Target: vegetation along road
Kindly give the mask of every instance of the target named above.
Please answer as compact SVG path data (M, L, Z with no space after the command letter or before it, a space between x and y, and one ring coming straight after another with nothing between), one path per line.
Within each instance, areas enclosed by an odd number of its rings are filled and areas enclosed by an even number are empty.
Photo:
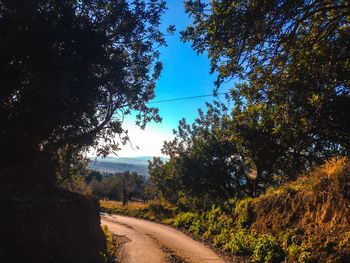
M116 215L102 214L101 219L102 224L107 226L111 232L119 235L122 234L126 236L129 242L127 242L122 246L121 257L122 263L142 263L146 262L159 263L171 262L198 263L204 263L208 262L213 263L224 263L224 260L222 259L211 250L200 243L192 239L183 233L170 227L140 219Z

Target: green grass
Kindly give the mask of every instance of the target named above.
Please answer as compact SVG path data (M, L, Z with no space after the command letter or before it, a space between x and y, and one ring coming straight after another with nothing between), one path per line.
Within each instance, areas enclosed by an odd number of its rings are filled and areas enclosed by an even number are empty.
M105 263L116 263L117 258L117 248L115 243L113 240L113 235L109 231L107 226L102 226L102 229L105 236L106 242L106 249L104 253L102 253L103 258Z

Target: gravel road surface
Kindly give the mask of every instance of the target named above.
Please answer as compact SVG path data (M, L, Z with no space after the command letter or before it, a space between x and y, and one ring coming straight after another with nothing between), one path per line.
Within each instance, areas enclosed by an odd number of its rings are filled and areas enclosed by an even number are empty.
M106 214L104 212L101 216L101 224L106 225L113 234L124 236L125 242L121 249L120 257L121 263L208 263L225 263L225 261L218 256L210 249L181 232L165 225L154 223L146 220L123 216Z

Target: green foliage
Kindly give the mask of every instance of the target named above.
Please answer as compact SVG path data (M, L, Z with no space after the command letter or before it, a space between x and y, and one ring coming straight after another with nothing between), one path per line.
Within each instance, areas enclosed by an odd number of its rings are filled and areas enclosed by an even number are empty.
M155 172L161 180L171 182L178 191L171 189L172 193L183 192L190 198L199 198L202 202L202 208L208 209L212 203L219 203L228 198L245 196L251 192L251 182L247 181L242 170L242 162L248 157L255 161L258 169L257 189L259 193L272 186L276 186L296 178L301 171L310 169L312 165L321 163L326 158L337 155L349 154L350 126L344 121L350 108L350 98L349 35L350 21L347 13L348 5L346 1L339 1L334 4L330 1L312 2L305 1L293 2L282 0L260 2L250 1L200 1L186 0L186 10L193 19L193 23L182 33L183 41L192 41L194 49L200 53L208 52L212 64L212 72L218 72L217 88L224 81L235 78L236 83L228 100L233 100L234 105L231 111L219 100L207 105L207 112L199 111L199 116L192 125L181 119L173 141L164 143L163 151L171 157L169 163L160 165L162 173Z
M74 149L74 146L66 145L68 146L63 147L57 151L56 155L57 165L58 165L56 173L57 180L57 184L66 188L74 191L76 187L77 183L77 179L85 177L88 173L88 159L79 152Z
M252 258L254 262L275 262L277 263L283 261L284 257L284 253L278 241L271 235L266 234L258 237L255 243L251 245L254 248Z
M93 179L100 182L102 179L103 178L101 173L98 171L92 170L92 172L91 170L87 176L86 176L85 181L88 185Z
M234 225L233 226L233 221L232 217L228 214L223 213L220 207L217 207L213 206L209 211L205 213L205 217L204 220L206 220L207 224L207 228L203 236L206 237L214 237L222 234L225 235L226 233L221 232L226 229L232 229Z
M349 262L349 243L350 237L347 220L349 211L343 204L348 202L348 192L343 184L348 176L349 163L347 158L337 158L329 161L323 165L312 170L308 176L302 176L297 180L275 189L270 188L268 192L257 198L246 198L242 199L232 198L224 202L220 206L214 205L205 210L195 210L184 212L180 209L175 209L172 218L161 221L175 226L209 242L219 249L248 258L252 262L297 262L301 263L322 262ZM341 223L331 219L328 223L317 221L324 219L312 218L318 213L315 208L322 210L323 205L329 208L330 200L335 202L332 207L335 217L341 218ZM155 220L155 216L150 217L144 210L143 216ZM315 225L315 221L324 226L324 230ZM151 209L155 212L160 209ZM318 196L322 190L322 195Z
M344 120L350 108L350 65L349 61L350 47L349 37L350 33L349 6L348 1L295 1L279 0L269 1L185 0L186 10L194 20L182 34L182 40L191 42L194 49L199 53L207 52L211 61L211 72L218 72L217 88L224 82L234 79L236 84L231 94L234 105L231 115L221 118L228 130L226 136L237 148L232 154L252 158L258 166L260 187L273 186L295 178L300 171L309 169L312 165L321 163L324 159L338 155L349 155L350 124Z
M154 159L149 165L149 170L151 178L162 194L168 201L179 204L179 202L191 206L186 208L209 209L212 204L219 204L230 198L246 196L250 188L250 184L245 177L242 166L243 162L242 153L238 147L237 143L230 140L230 129L225 120L228 110L223 103L215 102L213 105L207 104L208 111L205 113L199 109L199 116L191 126L184 119L179 122L179 126L175 132L175 137L173 141L165 142L162 151L166 154L170 156L170 160L164 164L160 159ZM186 196L187 200L181 199L180 193Z
M247 228L250 225L252 217L252 205L253 199L249 198L245 198L247 199L240 200L237 204L234 210L234 214L236 217L236 223L239 227L243 228Z
M280 233L279 238L281 240L283 248L284 247L286 247L295 245L295 239L300 236L300 234L298 230L293 228L288 228Z
M255 234L251 234L244 229L238 229L233 232L232 232L228 241L225 245L224 243L224 248L228 249L231 252L236 255L251 255L252 251L251 247L254 243L255 239Z
M212 238L212 241L215 247L227 249L227 245L230 241L232 229L226 228L221 228L223 229L218 229L215 231L219 233L210 237L208 229L203 236L204 238L208 239Z
M279 262L284 257L283 251L277 240L272 235L258 235L245 229L247 225L249 211L251 207L251 199L234 202L238 204L234 208L235 214L239 215L234 222L232 216L222 211L221 208L213 206L208 212L198 213L188 212L179 214L175 217L173 226L188 230L192 233L207 239L210 239L216 247L226 249L237 255L251 255L254 260L258 262Z
M144 210L146 214L146 217L150 217L149 216L153 217L158 221L162 221L168 219L173 218L177 212L177 208L171 205L165 201L161 200L159 201L151 201L149 205Z
M86 186L89 190L91 194L99 198L106 198L123 201L125 205L129 200L135 199L144 200L146 199L146 188L149 182L143 175L140 175L135 172L131 173L128 171L121 173L105 175L102 175L93 171L89 175L85 180Z
M281 262L284 258L284 252L279 242L271 235L266 234L261 235L244 228L245 224L236 222L240 217L234 221L232 216L222 211L221 208L213 206L210 210L201 213L189 212L181 213L176 216L173 222L174 226L188 231L198 236L212 241L215 246L229 251L237 255L252 256L252 260L255 262ZM251 201L250 199L237 202L237 206L235 208L236 213L241 213L247 210Z
M182 188L181 183L176 167L176 163L172 160L164 163L160 158L155 157L152 161L149 161L149 166L148 168L150 176L150 179L156 187L157 191L159 191L162 197L172 203L176 203L178 199L179 200Z
M186 213L181 213L175 217L173 224L174 226L178 228L185 229L189 230L193 225L199 221L199 216L197 213L189 212L184 212Z
M117 250L116 245L113 240L113 236L111 232L109 231L107 226L103 225L105 226L102 226L102 229L105 236L106 242L106 251L102 253L103 258L105 263L111 263L116 262L116 256Z
M293 244L289 246L288 246L286 250L286 257L288 261L289 262L293 262L306 263L313 262L310 259L311 254L312 254L310 249L303 245L299 245Z
M164 35L159 29L161 18L165 8L165 1L122 1L76 0L48 1L44 0L26 1L14 1L0 0L0 34L1 38L0 65L1 88L0 93L0 157L3 170L0 176L1 187L19 187L48 188L54 186L57 181L57 172L59 168L59 158L56 152L69 147L73 155L87 150L92 146L97 147L98 154L102 156L119 149L118 144L127 142L128 138L122 124L125 115L130 114L133 110L137 112L137 124L142 127L151 120L160 121L157 108L147 107L147 102L154 97L154 88L162 68L157 47L165 45ZM121 141L115 141L119 134Z

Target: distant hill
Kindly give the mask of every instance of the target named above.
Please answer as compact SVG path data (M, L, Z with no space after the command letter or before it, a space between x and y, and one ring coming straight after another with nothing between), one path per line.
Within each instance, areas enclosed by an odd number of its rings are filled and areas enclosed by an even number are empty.
M135 172L144 175L148 175L148 161L153 159L153 157L147 156L143 156L141 157L117 157L95 158L90 158L89 167L94 170L96 170L102 173L117 173L126 171ZM169 159L161 157L162 161L166 161Z

